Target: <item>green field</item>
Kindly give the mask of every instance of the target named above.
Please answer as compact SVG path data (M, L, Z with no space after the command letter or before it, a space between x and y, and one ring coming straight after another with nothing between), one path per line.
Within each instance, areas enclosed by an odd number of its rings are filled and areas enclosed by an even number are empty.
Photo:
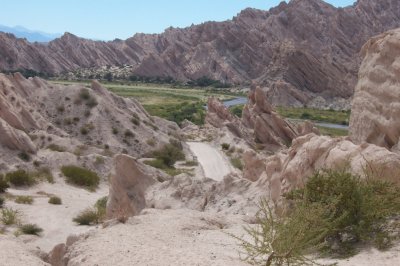
M132 97L138 100L151 115L158 116L178 123L181 123L185 118L197 124L203 124L205 115L205 111L203 107L206 103L208 97L215 96L222 100L229 100L241 95L233 93L226 89L192 88L183 86L181 87L176 87L169 85L147 84L142 83L136 84L128 84L114 83L102 83L105 87L119 96L128 97ZM60 81L51 81L54 83L67 85L82 84L86 86L90 86L90 81L84 82Z
M349 123L350 111L323 110L310 108L303 108L281 107L276 107L279 114L287 118L295 119L308 120L318 122L323 122L342 125L348 125Z

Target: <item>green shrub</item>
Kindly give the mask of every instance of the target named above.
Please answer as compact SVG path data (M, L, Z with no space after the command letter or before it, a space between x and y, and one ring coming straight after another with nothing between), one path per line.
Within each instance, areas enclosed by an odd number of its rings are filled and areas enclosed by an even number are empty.
M82 88L84 89L81 89L79 94L79 98L83 100L89 100L91 97L88 89Z
M49 204L57 205L61 205L62 203L62 201L60 197L55 196L51 196L48 201Z
M36 182L35 180L27 171L23 170L16 170L18 171L11 172L6 174L6 180L10 183L16 186L31 186L35 184Z
M54 178L51 171L48 167L39 167L35 172L31 173L31 176L36 180L45 180L49 183L53 184L54 182Z
M119 131L117 128L113 127L112 129L112 133L115 135L116 135L120 132Z
M18 157L22 160L26 162L29 162L31 160L31 156L27 153L26 152L22 152L18 154Z
M20 214L18 210L15 210L11 208L5 208L1 209L1 216L0 221L5 225L9 225L18 224L20 220Z
M153 139L148 139L146 142L148 145L154 147L156 144L155 140Z
M172 167L177 161L186 159L185 158L185 156L181 149L175 145L171 144L167 144L162 147L162 148L158 150L153 152L153 156L157 159L163 162L164 165L168 167Z
M281 265L285 264L304 265L312 265L311 261L304 256L316 251L324 253L346 256L354 254L356 244L374 244L379 248L386 248L390 243L389 230L386 225L390 217L394 217L400 214L400 200L399 187L395 184L384 181L372 179L364 180L345 172L327 171L317 173L310 177L303 188L292 191L285 195L290 207L283 215L277 217L273 215L271 210L266 201L262 201L258 218L258 226L246 228L251 240L240 239L246 255L246 260L251 263L262 263L266 265Z
M232 165L236 168L240 170L243 170L243 164L240 158L231 158L230 161Z
M2 208L4 204L5 200L3 197L0 197L0 208Z
M86 105L90 108L92 108L98 105L98 103L96 99L97 98L91 97L86 101Z
M31 196L17 196L15 200L16 203L21 204L26 204L30 205L32 204L34 200L33 199Z
M25 224L20 226L19 229L22 234L31 235L36 235L38 236L43 230L43 229L39 227L35 224Z
M193 160L194 161L186 161L184 165L186 166L190 166L188 167L193 166L198 166L199 163L198 162Z
M0 193L4 193L9 187L7 180L5 179L3 175L0 174Z
M84 126L80 128L80 133L83 135L87 135L89 133L89 129L85 126Z
M109 197L105 196L96 201L95 206L94 206L97 211L99 218L100 221L104 220L104 219L106 215L106 210L108 198Z
M139 118L134 117L130 119L132 120L131 121L134 125L139 126L140 125L140 121Z
M130 138L135 136L135 134L130 130L126 130L124 134L126 136L124 137Z
M97 224L99 223L98 218L97 212L96 210L92 208L88 208L81 212L74 218L73 219L74 222L80 225L88 225Z
M222 149L225 150L229 150L230 146L230 144L226 143L222 143L224 144L221 144Z
M65 152L66 150L66 148L62 146L60 146L56 144L51 144L47 146L47 149L58 152Z
M67 166L62 166L61 171L66 178L69 183L71 183L75 185L86 187L92 190L96 189L99 183L100 179L98 175L94 172L87 169L71 165Z

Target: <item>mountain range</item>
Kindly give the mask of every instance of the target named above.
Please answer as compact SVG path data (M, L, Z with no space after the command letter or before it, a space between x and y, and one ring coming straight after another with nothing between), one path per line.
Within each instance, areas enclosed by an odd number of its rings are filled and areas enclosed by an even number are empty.
M400 27L400 0L358 0L354 5L343 8L337 8L321 0L292 0L288 3L284 2L267 11L252 9L245 9L231 20L223 22L209 22L185 28L167 28L163 34L137 34L126 40L116 40L108 42L87 40L68 33L46 44L32 43L9 34L0 33L0 70L30 69L35 71L54 75L83 68L99 67L109 65L114 66L131 65L135 75L146 76L171 77L177 80L187 81L206 76L213 79L234 84L248 84L255 82L269 89L271 101L278 104L293 105L307 104L318 96L328 100L336 98L348 98L352 96L361 59L359 52L363 44L372 36L393 28Z
M41 31L31 30L21 26L10 27L8 26L0 25L0 32L8 33L12 33L14 35L19 38L26 38L28 41L33 42L38 42L45 43L53 40L61 36L61 34L55 34L43 32Z

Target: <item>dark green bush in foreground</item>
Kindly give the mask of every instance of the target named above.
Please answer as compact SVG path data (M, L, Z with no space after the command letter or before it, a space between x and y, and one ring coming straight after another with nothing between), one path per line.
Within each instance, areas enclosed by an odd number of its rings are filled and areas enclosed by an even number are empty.
M94 172L87 169L71 165L67 166L62 166L61 171L66 178L69 183L71 183L75 185L86 187L92 190L96 189L99 183L100 179L98 175Z
M251 263L266 265L314 265L305 255L315 252L332 255L347 256L354 254L356 245L363 244L372 244L381 249L390 246L391 239L388 233L389 229L387 223L389 219L400 214L400 200L399 185L376 179L363 180L348 173L342 172L327 171L317 173L309 178L303 189L295 190L285 195L289 208L287 212L279 217L274 216L266 200L261 202L258 217L258 226L245 229L251 237L249 241L238 238L241 242L246 255L245 260Z

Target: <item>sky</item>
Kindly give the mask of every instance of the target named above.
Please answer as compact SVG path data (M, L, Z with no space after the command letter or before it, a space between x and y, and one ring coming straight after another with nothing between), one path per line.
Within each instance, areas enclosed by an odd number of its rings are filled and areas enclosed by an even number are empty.
M231 18L247 7L251 7L266 10L279 4L280 0L0 0L1 5L0 14L0 24L7 26L22 26L34 30L38 30L50 33L60 33L69 32L82 37L103 40L112 40L116 38L125 39L130 37L137 33L160 33L169 27L185 27L207 21L223 21ZM355 0L325 0L333 5L342 7L352 5Z

